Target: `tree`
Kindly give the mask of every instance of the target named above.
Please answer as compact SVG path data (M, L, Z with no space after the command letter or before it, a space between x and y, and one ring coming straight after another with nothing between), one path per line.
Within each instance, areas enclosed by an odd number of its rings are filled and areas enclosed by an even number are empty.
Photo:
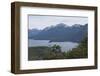
M55 45L52 46L51 49L53 52L61 52L61 47L60 46L55 44Z
M83 39L77 48L74 48L66 53L64 53L65 56L70 59L75 58L87 58L88 56L88 50L87 41L87 37L84 39Z

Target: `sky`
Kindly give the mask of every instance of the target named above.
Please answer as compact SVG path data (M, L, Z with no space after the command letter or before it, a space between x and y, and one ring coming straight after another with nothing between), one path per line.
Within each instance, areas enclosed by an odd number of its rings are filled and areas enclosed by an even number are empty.
M28 18L28 23L29 29L44 29L46 27L52 26L56 26L56 24L63 23L67 25L67 26L71 26L75 24L80 24L84 25L84 24L88 23L88 17L80 17L76 16L78 17L72 16L53 16L39 15L29 15Z

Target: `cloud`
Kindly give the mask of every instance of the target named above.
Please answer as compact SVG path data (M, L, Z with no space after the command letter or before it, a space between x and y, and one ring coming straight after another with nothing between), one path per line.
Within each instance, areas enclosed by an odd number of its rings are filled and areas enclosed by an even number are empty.
M29 15L29 20L28 18L29 23L28 21L29 25L28 23L29 29L35 28L39 29L43 29L44 28L52 25L55 26L56 24L63 23L67 24L68 26L72 26L74 24L84 24L88 23L88 18L86 17L78 17L64 16L52 16L38 15Z

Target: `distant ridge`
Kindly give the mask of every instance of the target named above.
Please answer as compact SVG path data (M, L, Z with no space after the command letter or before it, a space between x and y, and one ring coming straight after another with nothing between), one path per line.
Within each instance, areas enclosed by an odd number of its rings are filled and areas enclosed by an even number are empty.
M76 42L80 42L83 38L87 36L88 26L88 24L83 25L79 24L75 24L71 26L67 26L67 25L63 23L60 23L55 26L47 27L42 30L34 29L28 30L28 37L29 39L44 40L50 40L52 43L52 41L55 42L61 42L65 41Z

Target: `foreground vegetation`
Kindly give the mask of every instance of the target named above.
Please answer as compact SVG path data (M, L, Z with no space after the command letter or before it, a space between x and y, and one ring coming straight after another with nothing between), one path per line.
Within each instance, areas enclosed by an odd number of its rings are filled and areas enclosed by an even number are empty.
M69 52L63 52L61 51L61 47L59 45L55 45L51 47L43 46L39 46L41 47L37 46L39 47L29 47L28 50L29 50L28 55L28 60L44 60L59 59L68 59L83 58L87 58L88 57L87 48L88 50L87 45L87 38L85 39L80 43L78 47L74 48L73 49L68 51Z
M66 53L65 52L65 56L69 59L78 58L87 58L88 56L88 47L87 38L85 39L81 42L77 48L74 48Z

